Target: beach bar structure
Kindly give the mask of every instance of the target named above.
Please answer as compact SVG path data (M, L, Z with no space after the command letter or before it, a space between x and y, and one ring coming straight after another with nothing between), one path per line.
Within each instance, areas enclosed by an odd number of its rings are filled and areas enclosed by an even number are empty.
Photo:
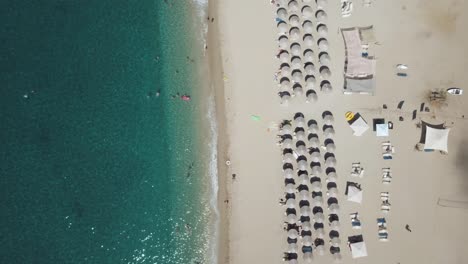
M345 57L344 76L344 94L368 94L372 95L375 93L376 79L375 81L376 63L374 57L368 55L368 49L370 44L375 43L375 38L373 32L373 26L361 27L343 28L341 31L344 41L346 59Z

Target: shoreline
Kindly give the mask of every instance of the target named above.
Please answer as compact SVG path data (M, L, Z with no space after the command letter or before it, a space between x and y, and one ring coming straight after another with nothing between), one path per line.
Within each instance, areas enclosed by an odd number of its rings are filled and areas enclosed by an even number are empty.
M219 230L218 251L217 263L229 263L229 232L230 220L229 222L230 208L229 203L223 202L230 199L230 189L228 183L228 175L229 169L225 163L229 156L229 148L227 124L227 115L225 103L225 89L223 75L222 51L220 46L218 16L217 3L214 1L209 1L208 6L208 16L216 18L214 22L208 22L207 43L207 52L210 83L210 88L214 94L215 102L216 120L218 127L217 157L218 175L218 192L217 196L219 213L219 219L218 226Z

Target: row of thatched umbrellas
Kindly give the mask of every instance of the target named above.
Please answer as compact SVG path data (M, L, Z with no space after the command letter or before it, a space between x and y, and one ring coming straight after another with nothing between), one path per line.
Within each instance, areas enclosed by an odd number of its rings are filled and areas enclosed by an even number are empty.
M339 255L339 246L341 242L339 236L339 207L337 198L336 173L334 167L336 163L334 152L336 148L333 139L334 132L333 125L333 116L330 111L325 111L322 116L324 124L322 131L325 136L324 144L320 146L318 122L314 120L309 120L306 125L304 114L296 113L292 121L283 121L281 126L280 143L283 149L283 171L285 187L285 197L284 204L286 208L286 229L288 233L288 249L285 255L285 260L298 255L298 238L301 237L303 258L307 261L312 258L313 245L318 255L323 255L325 251L324 211L322 207L323 203L322 182L320 177L322 173L320 148L326 150L324 156L327 178L327 193L328 219L331 230L329 234L331 246L329 251ZM313 230L315 235L315 240L311 239ZM298 199L299 210L295 210ZM307 148L306 140L311 147ZM309 134L306 138L306 129ZM310 178L308 171L310 167ZM294 139L296 143L292 144Z
M325 23L327 15L323 9L324 3L318 0L316 12L309 4L300 4L295 0L290 1L280 1L279 7L276 11L277 18L276 19L279 36L278 43L280 50L277 56L280 61L280 67L276 75L280 89L279 93L282 103L287 102L292 96L301 95L305 93L307 102L313 102L317 100L317 92L315 91L317 83L315 75L317 70L314 62L316 56L313 49L316 44L319 51L318 57L320 66L318 72L321 80L319 84L320 90L327 93L333 89L329 80L331 73L329 66L330 62L330 57L328 53L328 41L326 38L328 33L328 29ZM315 40L313 34L317 34L319 39ZM317 24L315 26L312 20L316 20Z

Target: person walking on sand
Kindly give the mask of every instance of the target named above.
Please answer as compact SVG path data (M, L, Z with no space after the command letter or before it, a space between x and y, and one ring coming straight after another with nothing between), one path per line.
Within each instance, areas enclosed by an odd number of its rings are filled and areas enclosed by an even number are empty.
M407 224L406 223L405 229L410 232L412 232L412 230L411 230L409 225Z

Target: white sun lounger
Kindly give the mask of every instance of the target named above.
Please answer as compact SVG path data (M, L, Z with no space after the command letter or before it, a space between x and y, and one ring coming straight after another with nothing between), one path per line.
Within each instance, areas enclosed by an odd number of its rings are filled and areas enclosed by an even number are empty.
M381 200L384 201L388 201L389 197L389 193L387 192L381 192Z

